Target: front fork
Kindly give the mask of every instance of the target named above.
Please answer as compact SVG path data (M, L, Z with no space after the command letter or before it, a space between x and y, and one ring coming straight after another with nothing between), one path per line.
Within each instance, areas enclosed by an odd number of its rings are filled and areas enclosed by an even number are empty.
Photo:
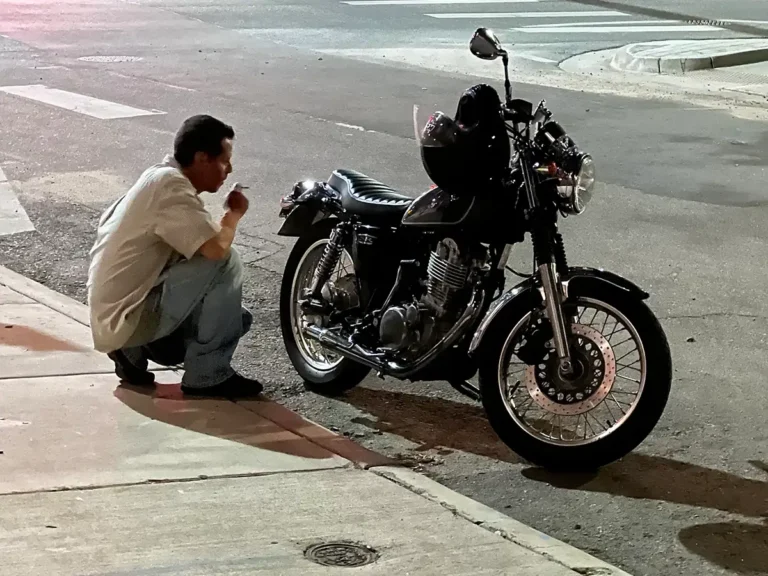
M547 314L551 324L555 349L559 359L559 367L562 374L567 375L574 373L571 359L568 339L570 331L563 312L562 299L563 294L556 265L552 262L545 262L539 265L538 270L545 298Z
M566 323L563 307L564 293L560 279L560 275L566 272L568 268L562 237L556 229L555 220L541 207L536 191L536 179L530 167L533 163L524 155L520 164L526 194L533 218L532 239L534 255L546 305L546 312L551 324L555 349L558 356L560 372L564 375L572 375L574 370L569 348L570 322Z

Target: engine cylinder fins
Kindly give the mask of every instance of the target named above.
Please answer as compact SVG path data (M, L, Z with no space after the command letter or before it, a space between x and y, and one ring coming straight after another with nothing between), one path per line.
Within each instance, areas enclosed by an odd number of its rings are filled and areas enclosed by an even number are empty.
M427 301L428 305L433 305L440 309L444 309L450 302L453 295L464 288L470 269L467 259L463 257L458 245L453 239L447 238L439 242L430 256L427 268L428 277L427 290L429 297ZM439 313L445 310L438 310Z
M454 290L459 290L463 288L469 272L469 267L461 264L452 263L442 259L434 253L432 253L428 265L428 272L430 280L444 284L445 286Z

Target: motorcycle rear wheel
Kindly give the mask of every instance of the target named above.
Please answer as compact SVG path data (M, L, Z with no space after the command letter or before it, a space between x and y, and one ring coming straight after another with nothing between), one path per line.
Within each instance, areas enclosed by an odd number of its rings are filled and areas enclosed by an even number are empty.
M285 348L290 360L297 372L302 378L307 389L318 394L331 397L341 395L361 383L370 372L369 368L332 352L303 334L301 330L301 311L297 303L299 290L307 287L325 246L329 240L333 225L332 221L321 221L313 226L299 238L290 254L283 273L280 296L280 318L281 330Z
M525 334L535 317L533 297L502 310L494 320L485 336L479 372L479 382L484 408L494 431L515 452L532 463L548 469L563 471L593 470L624 457L643 442L661 418L670 394L672 375L670 348L661 325L644 302L610 286L591 284L588 289L570 290L569 303L578 319L570 317L575 335L572 346L581 371L578 379L566 380L557 371L557 359L551 342L541 343L545 358L534 358L534 364L510 361L515 354L524 352ZM621 347L635 340L638 353L627 352ZM543 413L539 419L526 418L531 409ZM511 374L507 369L508 364L519 365L521 370ZM634 387L638 388L633 401L630 396ZM625 382L629 391L619 390ZM545 317L537 322L548 322Z

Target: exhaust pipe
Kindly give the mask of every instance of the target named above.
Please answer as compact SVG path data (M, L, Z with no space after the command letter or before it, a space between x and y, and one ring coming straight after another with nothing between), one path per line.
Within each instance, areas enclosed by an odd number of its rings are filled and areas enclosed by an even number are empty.
M393 361L386 361L382 359L384 354L373 353L339 336L337 332L312 325L308 325L303 329L306 335L322 344L327 344L336 352L345 357L376 370L381 374L391 375L400 379L406 378L414 374L429 363L438 355L452 345L463 333L465 327L476 319L482 309L484 298L483 290L477 289L473 294L471 301L462 315L455 324L452 329L425 354L409 365L401 365Z
M318 327L314 325L308 325L303 329L306 335L322 344L328 344L333 350L341 355L374 369L380 371L384 368L384 363L375 355L367 351L357 344L353 344L341 337L335 332L331 330Z

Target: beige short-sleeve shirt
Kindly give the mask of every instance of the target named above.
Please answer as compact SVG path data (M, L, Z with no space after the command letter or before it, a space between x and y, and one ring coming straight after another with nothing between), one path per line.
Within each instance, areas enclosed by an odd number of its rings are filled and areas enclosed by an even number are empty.
M101 216L91 257L87 287L92 336L95 349L106 353L121 348L137 328L144 301L164 269L175 257L192 258L201 246L220 231L220 225L215 222L189 180L184 175L175 161L169 154L162 162L147 169L128 192L112 204Z

